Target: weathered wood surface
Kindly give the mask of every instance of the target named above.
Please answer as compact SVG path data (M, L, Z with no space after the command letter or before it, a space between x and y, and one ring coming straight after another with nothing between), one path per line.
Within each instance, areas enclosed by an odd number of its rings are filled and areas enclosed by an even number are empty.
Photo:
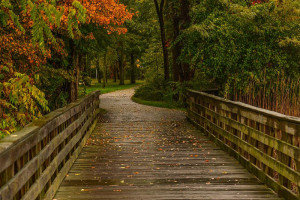
M68 171L79 154L82 147L92 131L93 125L99 112L99 92L95 92L90 95L69 105L66 107L52 112L41 119L33 122L21 130L8 136L0 141L0 200L22 199L24 200L43 199L52 199L62 179Z
M103 117L75 162L59 189L54 199L59 200L83 200L114 199L203 199L259 199L276 200L280 199L274 192L269 189L240 165L236 160L225 153L198 130L185 120L185 113L180 111L157 108L135 104L129 99L134 90L127 90L101 95L101 106L108 111Z
M212 140L226 150L243 164L247 169L253 173L280 195L290 200L295 199L300 199L300 139L300 118L287 116L274 112L258 108L238 102L234 102L211 95L205 93L189 90L188 97L188 118L210 136Z

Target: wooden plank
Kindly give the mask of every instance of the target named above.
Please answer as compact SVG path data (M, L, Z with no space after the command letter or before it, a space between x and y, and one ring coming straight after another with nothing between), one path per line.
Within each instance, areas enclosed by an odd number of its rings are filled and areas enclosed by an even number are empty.
M93 133L61 185L54 199L60 200L69 199L112 199L215 199L245 199L276 200L280 198L246 170L234 159L224 152L199 131L185 120L185 113L180 111L145 106L133 103L130 99L130 94L133 94L133 90L128 90L102 95L101 106L108 111L103 117Z
M2 148L2 152L0 152L0 173L8 167L40 141L50 132L56 127L60 125L65 122L68 118L64 117L67 116L71 117L80 111L80 107L86 105L90 99L92 99L93 95L100 93L95 92L89 96L76 102L69 105L65 108L55 111L47 115L41 120L37 120L25 127L24 132L22 130L10 135L10 136L6 137L0 141L0 146L2 142L7 146L4 148ZM6 145L8 142L10 145Z
M199 107L209 114L215 117L220 121L223 123L229 124L230 126L259 141L283 153L299 161L300 161L300 148L292 145L286 142L280 140L264 133L257 130L246 125L231 119L223 116L199 104L194 104L198 109Z
M91 127L88 132L85 136L83 140L79 146L75 151L73 155L69 160L64 166L58 174L56 178L48 190L43 199L48 200L52 200L61 183L64 179L67 174L75 161L78 157L81 152L81 151L87 140L90 136L91 134L94 130L96 126L98 119L97 121L97 116L96 118L91 126ZM98 113L97 111L97 113L96 116Z
M82 125L85 116L90 115L88 112L99 106L99 92L93 92L92 94L69 105L65 108L59 109L47 115L42 119L33 122L22 130L7 137L0 141L0 171L2 184L0 190L0 200L9 199L20 199L29 189L30 184L38 178L41 178L41 173L44 167L44 162L47 167L50 160L49 156L53 154L51 153L61 144L60 140L63 140L69 136L77 127ZM68 124L68 128L65 123L70 119L77 119L79 112L84 109L86 111L84 115L78 117L81 118L69 126L69 121ZM51 182L51 175L46 183L46 187L41 189L40 191L45 191ZM6 176L7 172L10 168L13 173L11 176ZM60 128L63 123L66 128L65 130ZM51 162L52 166L55 166L55 162ZM66 155L70 155L68 151ZM41 198L40 194L37 198ZM57 172L56 168L53 170ZM52 131L56 128L55 132ZM31 177L35 174L33 178ZM30 178L30 183L28 182Z
M92 116L91 118L88 119L88 120L78 133L72 138L70 142L66 145L62 151L58 153L58 154L47 168L35 182L30 189L22 199L23 200L29 200L36 199L39 194L48 181L51 177L54 172L59 165L68 154L74 146L80 139L85 132L88 127L93 120ZM94 117L98 114L96 113L95 112ZM2 199L5 200L5 198Z
M91 107L82 115L82 116L70 125L62 132L52 140L49 144L45 146L43 150L31 160L4 186L0 189L0 194L8 194L11 196L7 199L11 199L23 186L29 179L37 170L44 161L49 158L49 157L52 153L65 139L67 137L82 123L86 116L88 116L90 112L95 108Z
M294 135L300 136L300 118L285 115L272 111L252 106L244 103L231 101L223 98L212 95L197 91L192 90L188 90L190 95L195 96L201 96L201 98L204 98L210 102L217 105L221 109L235 113L238 113L250 119L269 126L275 128L280 129L285 132Z
M189 113L194 113L192 114L197 116L197 117L202 119L209 124L211 129L218 132L224 137L232 142L236 144L245 151L246 151L269 167L275 170L279 173L293 182L299 186L300 184L300 173L294 170L271 157L248 143L233 135L229 132L219 127L214 125L211 121L206 118L201 116L193 111L189 110Z
M252 173L282 197L285 197L285 199L290 200L299 200L299 198L290 190L282 186L275 180L271 177L266 174L259 168L244 157L240 155L240 153L236 151L219 139L206 130L189 116L188 117L189 121L193 123L196 126L207 134L210 138L213 141L217 144L224 150L226 151L241 163L246 169Z

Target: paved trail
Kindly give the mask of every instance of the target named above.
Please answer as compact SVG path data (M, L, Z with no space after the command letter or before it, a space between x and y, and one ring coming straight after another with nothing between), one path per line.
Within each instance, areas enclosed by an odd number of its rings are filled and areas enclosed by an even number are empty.
M122 199L202 199L264 199L271 200L279 199L275 194L244 169L236 160L229 156L217 147L185 120L185 113L181 111L145 106L132 102L130 98L134 92L133 88L132 89L101 95L101 107L109 111L101 119L94 132L63 182L56 195L55 199L60 200L70 199L77 200Z

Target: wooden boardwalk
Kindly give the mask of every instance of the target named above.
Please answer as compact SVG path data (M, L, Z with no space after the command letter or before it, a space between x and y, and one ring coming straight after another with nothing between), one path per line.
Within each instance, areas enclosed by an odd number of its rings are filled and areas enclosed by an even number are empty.
M61 200L69 199L76 200L121 199L259 199L276 200L280 198L248 172L235 160L217 147L205 136L185 120L185 113L180 111L145 106L133 103L129 98L133 93L132 89L101 95L101 107L109 111L101 119L92 135L60 187L54 199Z

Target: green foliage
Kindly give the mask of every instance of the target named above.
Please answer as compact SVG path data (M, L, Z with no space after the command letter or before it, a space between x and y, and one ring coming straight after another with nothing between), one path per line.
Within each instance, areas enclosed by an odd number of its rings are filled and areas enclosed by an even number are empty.
M25 30L23 26L20 22L19 16L21 15L21 12L27 12L28 8L30 9L30 18L33 22L31 30L32 39L33 43L38 44L41 49L45 52L45 41L48 40L55 44L56 44L56 39L49 25L55 26L59 28L61 24L62 18L64 12L64 8L58 5L58 1L49 1L38 3L34 1L30 0L21 0L20 3L21 4L11 3L11 0L2 0L0 4L1 9L0 12L0 21L2 26L5 27L7 24L7 20L11 19L15 25L20 31L25 32ZM84 23L86 19L86 10L82 4L78 1L73 1L70 10L67 21L67 29L70 37L74 39L74 32L80 35L79 23ZM41 13L44 13L47 18L46 20Z
M150 106L166 108L173 109L185 110L184 108L179 106L175 104L170 104L169 102L159 101L150 101L135 97L132 97L132 100L137 103Z
M86 74L82 78L85 86L91 86L91 77L95 71L91 62L99 58L99 54L104 52L109 43L113 43L113 40L117 34L112 33L115 31L119 33L125 33L126 30L122 26L125 20L130 20L132 15L119 1L79 1L75 0L67 1L45 0L38 1L34 0L0 0L0 30L1 34L0 41L1 45L0 50L0 134L7 134L12 132L49 111L49 109L54 110L67 104L77 98L77 87L78 81L76 78L78 74L77 69L84 70ZM113 55L114 59L109 60L115 62L118 60L118 55ZM91 11L87 16L87 10Z
M83 73L82 80L84 86L91 86L92 81L91 77L90 77Z
M152 38L152 39L149 46L145 51L145 52L141 58L141 65L143 68L145 72L145 78L146 82L153 82L154 84L164 76L163 65L163 56L160 42L158 39Z
M300 51L299 45L300 37L300 19L299 15L300 5L299 1L291 0L287 0L282 3L272 0L265 3L257 4L250 6L243 1L203 0L193 6L191 15L192 19L192 25L181 35L180 39L185 44L181 55L181 59L194 65L210 79L213 79L223 91L225 96L231 95L238 90L246 93L249 89L249 79L261 82L266 81L271 83L277 80L279 73L284 72L286 76L299 81L300 73L299 69Z
M158 101L162 101L164 98L164 93L165 91L161 88L157 88L150 84L149 84L139 87L135 92L135 97L140 98L145 100Z
M15 72L14 72L12 77L7 81L1 82L0 85L0 136L2 135L9 134L17 130L18 126L23 126L29 122L42 116L42 113L49 111L47 104L48 103L43 92L39 90L36 86L32 85L32 81L27 75ZM6 69L2 68L2 73L8 74Z
M216 84L215 83L214 79L211 79L207 77L206 73L198 69L197 68L194 75L194 77L190 82L189 80L188 84L192 90L193 89L201 91L212 89L216 89L218 88Z
M130 82L129 80L125 80L125 85L119 85L119 83L115 82L114 83L112 79L111 81L110 78L106 84L106 86L104 89L102 84L97 82L97 80L93 79L92 78L92 82L91 86L86 87L82 85L80 87L80 97L81 97L94 91L100 91L101 94L103 94L116 91L121 90L132 88L142 84L144 82L138 80L136 84L130 84Z
M155 83L153 82L147 82L138 88L135 92L134 97L139 99L141 100L162 102L170 104L173 107L184 107L185 105L186 95L186 89L190 87L188 83L170 82L166 82L162 76L161 79L156 81Z
M61 69L63 68L56 69L52 66L43 66L41 67L41 71L39 74L40 79L37 82L37 87L42 88L46 95L46 99L47 99L49 103L48 105L51 111L61 107L66 106L68 103L69 94L67 93L69 92L64 89L66 86L66 80L71 81L74 79L67 70Z

